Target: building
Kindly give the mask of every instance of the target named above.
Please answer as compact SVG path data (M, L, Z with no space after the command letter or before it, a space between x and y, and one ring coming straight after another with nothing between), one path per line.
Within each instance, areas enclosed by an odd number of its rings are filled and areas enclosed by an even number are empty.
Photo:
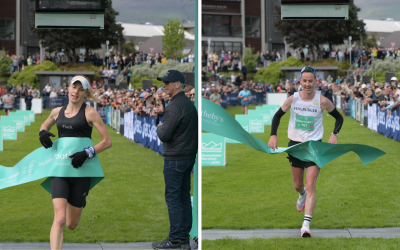
M16 54L16 29L15 31L16 23L16 0L10 0L8 1L4 1L1 6L0 11L0 49L3 50L8 51L9 54Z
M230 1L206 0L202 0L202 52L208 51L208 40L210 40L210 51L215 52L227 51L243 53L243 47L250 47L254 48L254 52L270 50L284 51L284 43L280 33L273 25L279 17L275 9L275 5L280 5L280 0L234 0Z

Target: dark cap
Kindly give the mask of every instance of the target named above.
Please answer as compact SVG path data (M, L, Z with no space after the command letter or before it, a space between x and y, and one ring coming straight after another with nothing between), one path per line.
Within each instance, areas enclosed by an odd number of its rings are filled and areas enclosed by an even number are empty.
M168 72L163 76L165 77L157 77L157 80L165 82L178 82L178 81L182 83L183 85L185 82L185 78L183 74L180 71L176 70L168 70Z

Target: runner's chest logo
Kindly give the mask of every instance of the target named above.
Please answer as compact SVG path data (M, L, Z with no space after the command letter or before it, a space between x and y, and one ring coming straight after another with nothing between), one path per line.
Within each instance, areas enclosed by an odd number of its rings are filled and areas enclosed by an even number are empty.
M318 111L319 110L314 108L300 107L294 107L292 108L296 111L302 111L313 112L317 113Z
M62 125L62 128L67 129L73 129L72 125L66 126L67 125Z

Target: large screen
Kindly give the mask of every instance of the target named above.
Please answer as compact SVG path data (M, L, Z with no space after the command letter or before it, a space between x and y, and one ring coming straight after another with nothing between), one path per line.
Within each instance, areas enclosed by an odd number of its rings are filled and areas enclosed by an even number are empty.
M350 2L350 0L281 0L281 3L284 4L349 4Z
M99 11L104 12L106 6L105 5L106 0L36 0L36 12L78 12Z

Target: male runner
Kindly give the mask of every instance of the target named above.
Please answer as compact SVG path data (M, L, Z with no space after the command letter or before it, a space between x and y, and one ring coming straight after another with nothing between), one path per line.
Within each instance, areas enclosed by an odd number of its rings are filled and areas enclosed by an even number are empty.
M238 95L238 98L241 99L241 103L243 111L243 113L247 115L248 113L248 106L251 100L251 93L248 89L247 85L245 85L243 90L240 91Z
M312 67L306 66L301 71L301 83L303 90L289 97L273 117L271 129L271 135L268 146L274 149L278 148L277 131L280 122L280 118L290 109L291 110L288 131L288 136L290 140L288 147L310 140L317 141L322 140L324 130L323 125L323 110L326 109L336 120L335 127L330 137L328 143L337 144L337 137L343 123L343 118L332 103L318 91L314 91L315 81L315 71ZM304 162L290 155L288 158L291 165L294 186L299 195L296 206L297 210L301 211L305 209L305 215L303 224L301 230L301 237L311 237L312 233L310 231L309 226L316 202L316 183L320 168L313 162ZM304 173L304 168L306 168L306 183L305 188L303 183Z

